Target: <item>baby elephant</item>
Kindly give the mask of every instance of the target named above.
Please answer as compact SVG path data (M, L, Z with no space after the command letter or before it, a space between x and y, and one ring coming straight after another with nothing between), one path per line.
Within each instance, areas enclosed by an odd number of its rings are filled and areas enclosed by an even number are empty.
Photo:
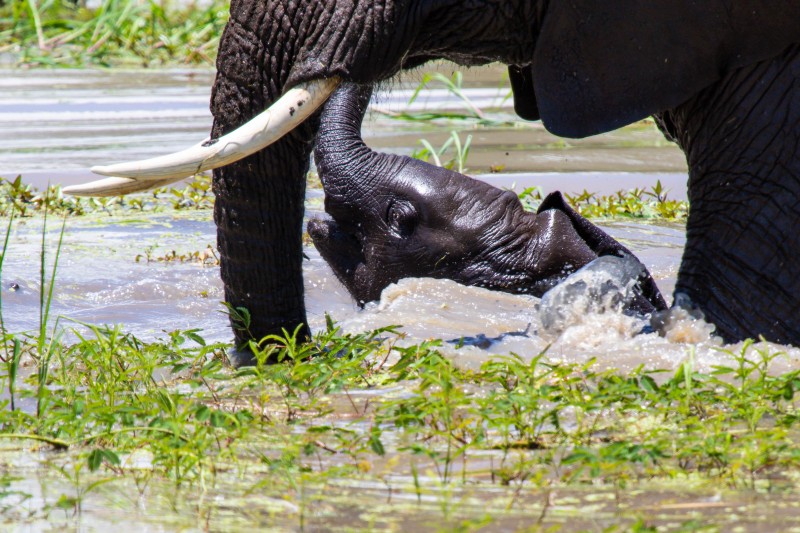
M528 294L540 297L567 276L601 256L632 256L630 251L569 207L559 192L548 194L536 213L525 211L516 195L458 173L406 157L373 152L363 142L359 129L372 92L368 86L344 85L329 100L322 115L315 157L325 192L325 209L333 220L312 219L308 224L308 231L319 252L360 305L378 299L385 286L407 277L449 278L463 284L513 293ZM666 309L666 303L646 269L642 268L637 295L628 308L641 313Z

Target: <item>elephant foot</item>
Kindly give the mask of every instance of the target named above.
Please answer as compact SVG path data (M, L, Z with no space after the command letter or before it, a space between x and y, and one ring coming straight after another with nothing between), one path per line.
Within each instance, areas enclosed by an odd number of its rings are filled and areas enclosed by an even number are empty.
M717 327L705 320L705 315L701 309L697 307L687 294L679 292L675 294L673 306L669 309L655 312L651 315L650 326L654 332L674 343L695 343L707 341L713 338L716 328Z
M230 346L225 352L231 366L236 369L247 366L256 366L257 360L254 353L247 347L240 349L235 346Z

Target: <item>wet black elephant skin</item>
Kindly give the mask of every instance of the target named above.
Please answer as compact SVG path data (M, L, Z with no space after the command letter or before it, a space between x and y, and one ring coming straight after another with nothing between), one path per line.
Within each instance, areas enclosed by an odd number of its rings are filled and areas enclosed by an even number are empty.
M374 152L365 145L360 134L360 126L370 98L370 87L345 84L330 98L322 115L315 155L316 163L325 192L325 208L332 220L313 219L308 222L308 231L316 247L354 298L361 304L379 299L383 288L406 277L429 277L454 280L463 284L514 293L541 296L566 276L600 256L607 255L633 255L630 251L569 207L559 192L549 194L536 213L526 212L516 195L453 171L406 157ZM665 302L645 268L638 300L634 305L636 311L646 313L667 308Z
M727 341L762 335L772 341L800 344L800 148L800 0L572 0L568 2L530 0L232 0L230 20L221 39L211 106L214 117L213 138L232 130L266 108L287 89L303 81L333 77L370 85L439 57L467 66L497 61L508 65L517 113L527 120L541 119L548 130L561 136L580 137L605 132L653 114L666 134L677 141L686 154L690 169L689 194L692 205L687 227L687 243L676 286L680 301L696 304ZM227 302L251 310L249 329L236 329L237 341L306 326L301 269L304 180L319 123L316 116L269 148L214 172L215 216Z

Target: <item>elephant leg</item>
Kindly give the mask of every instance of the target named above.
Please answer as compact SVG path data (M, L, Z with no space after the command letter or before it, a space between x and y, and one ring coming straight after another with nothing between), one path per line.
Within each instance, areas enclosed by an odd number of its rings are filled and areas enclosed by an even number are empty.
M691 208L687 226L687 241L676 287L676 297L684 295L704 312L706 318L717 326L717 332L728 342L761 335L771 341L800 345L800 46L795 45L777 57L735 71L678 107L656 116L659 126L684 149L689 166L689 196Z
M269 334L280 334L284 329L291 332L300 325L302 336L308 333L303 297L302 260L302 222L304 211L305 179L317 121L312 119L272 146L234 164L215 170L213 184L216 199L214 217L218 230L218 244L226 301L234 308L244 307L249 311L250 323L245 325L233 314L231 321L238 347L253 339L258 340ZM234 2L231 7L231 19L222 37L211 104L214 121L212 137L217 137L237 127L265 109L282 93L292 59L291 50L279 48L291 46L290 28L283 26L281 18L267 12L276 6L270 2Z

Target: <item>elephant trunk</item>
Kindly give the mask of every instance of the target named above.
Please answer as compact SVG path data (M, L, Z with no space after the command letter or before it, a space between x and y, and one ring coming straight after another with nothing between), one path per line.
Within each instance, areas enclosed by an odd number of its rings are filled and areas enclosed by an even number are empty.
M355 205L368 200L370 193L380 176L392 175L396 170L391 169L388 164L392 157L376 153L366 146L361 135L361 127L372 93L372 86L345 83L332 95L326 104L322 114L315 152L315 160L327 198L340 200L350 205Z

